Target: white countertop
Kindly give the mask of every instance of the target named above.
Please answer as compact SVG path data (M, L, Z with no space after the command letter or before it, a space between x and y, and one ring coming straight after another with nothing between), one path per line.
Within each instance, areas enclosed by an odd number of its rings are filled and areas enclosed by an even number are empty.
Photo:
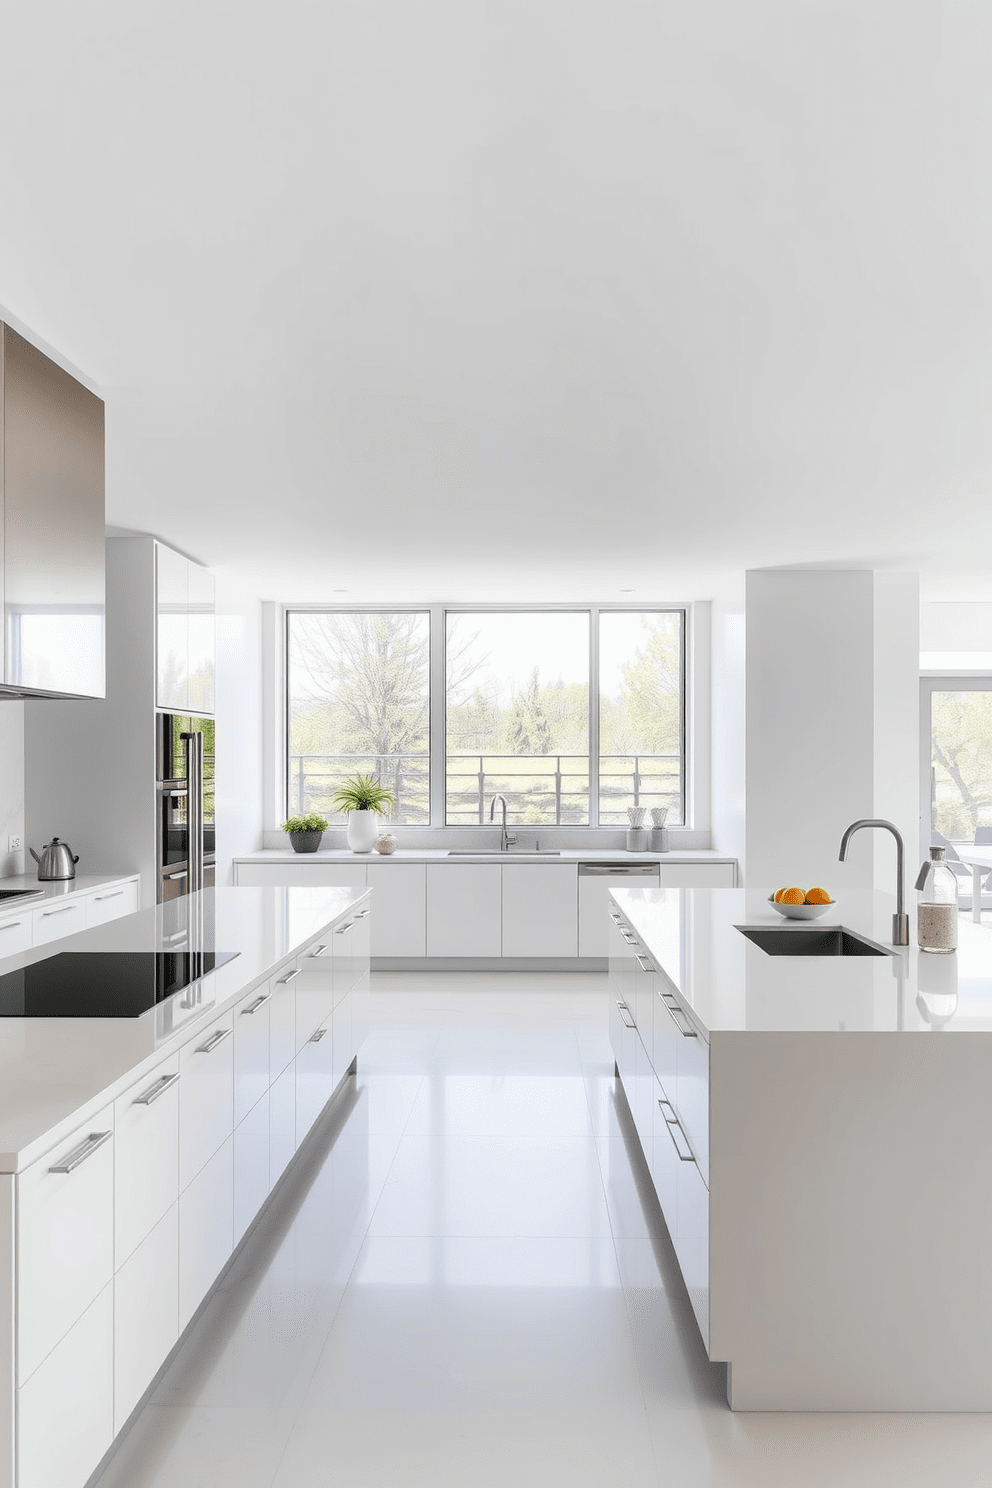
M696 850L674 849L664 853L628 851L624 849L572 848L537 853L532 850L458 849L453 852L443 848L398 848L393 854L385 855L376 852L356 853L346 849L333 849L301 854L288 848L261 850L234 858L234 862L306 863L433 862L484 862L599 863L642 864L649 863L736 863L732 855L702 849Z
M342 915L367 892L340 888L271 887L206 890L4 959L3 972L74 950L159 950L176 948L168 938L186 927L186 917L200 905L205 929L201 943L205 948L239 952L236 958L208 974L198 985L197 1006L181 1010L181 993L135 1019L0 1018L0 1172L19 1171L116 1096L157 1061L195 1036L203 1023L223 1012L237 997L269 977L275 969Z
M958 917L959 949L951 955L920 953L916 946L915 902L909 904L912 946L901 950L891 946L892 896L879 894L862 906L839 904L817 921L797 922L784 919L763 900L753 901L744 890L686 890L630 887L610 891L653 960L671 982L696 1029L704 1036L753 1031L782 1032L992 1033L992 915L978 925L962 914ZM804 930L843 926L896 952L878 957L793 957L768 955L739 932L740 925Z

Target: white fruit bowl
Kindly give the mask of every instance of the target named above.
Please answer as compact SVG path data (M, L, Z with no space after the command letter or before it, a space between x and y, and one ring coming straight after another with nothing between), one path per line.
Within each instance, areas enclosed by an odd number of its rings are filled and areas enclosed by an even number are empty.
M787 918L798 920L810 920L818 918L835 906L836 902L832 900L828 903L820 905L812 904L791 904L776 902L773 896L769 896L769 902L774 909Z

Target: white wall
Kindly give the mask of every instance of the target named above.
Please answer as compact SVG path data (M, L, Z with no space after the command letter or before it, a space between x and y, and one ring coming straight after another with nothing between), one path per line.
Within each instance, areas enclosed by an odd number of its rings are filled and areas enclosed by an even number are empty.
M25 840L24 725L24 702L4 698L0 703L0 878L24 873L27 847ZM12 834L21 836L23 846L20 852L11 853L7 851L7 837ZM40 852L42 843L34 843L35 848Z
M745 802L746 798L745 695L745 590L743 573L738 584L731 590L715 597L711 606L711 737L712 741L711 786L712 847L716 850L733 854L738 860L742 875L745 870Z
M259 598L241 587L234 575L221 569L216 571L216 632L217 654L216 708L217 738L217 884L232 883L231 857L262 847L263 797L262 604Z
M878 887L894 887L893 844L874 831L854 840L846 865L837 861L842 830L856 818L880 816L893 820L913 853L918 834L918 696L919 607L916 575L863 571L764 570L749 572L746 581L746 852L748 884L757 898L784 883L823 884L840 899Z

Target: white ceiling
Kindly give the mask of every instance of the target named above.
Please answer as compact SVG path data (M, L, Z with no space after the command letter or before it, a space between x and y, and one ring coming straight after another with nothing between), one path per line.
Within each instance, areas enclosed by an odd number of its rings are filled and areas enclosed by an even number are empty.
M987 0L196 0L0 0L0 306L97 383L108 403L108 522L161 535L214 567L240 570L266 598L454 598L694 598L743 567L810 562L923 567L932 596L992 596L992 345L989 285L992 260L992 7Z

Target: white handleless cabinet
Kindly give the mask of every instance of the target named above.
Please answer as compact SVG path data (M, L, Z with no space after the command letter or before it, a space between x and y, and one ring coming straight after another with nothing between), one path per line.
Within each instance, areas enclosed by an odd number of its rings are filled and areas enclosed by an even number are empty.
M188 708L196 713L213 714L215 705L215 581L212 573L196 564L188 563Z
M86 909L84 896L73 896L57 902L49 901L33 910L33 945L39 946L86 929Z
M371 954L377 957L422 957L426 956L427 922L427 869L425 863L369 863L367 870L367 885L373 892L374 915L372 927Z
M175 1202L179 1192L179 1054L159 1065L135 1087L116 1100L114 1108L115 1140L115 1266L119 1268Z
M179 1336L179 1207L175 1202L114 1274L114 1431L120 1431Z
M233 1139L230 1135L181 1195L179 1202L179 1329L184 1328L231 1255L233 1247Z
M160 708L181 713L187 712L189 707L189 667L188 578L190 565L187 559L162 544L155 543L157 673L156 702Z
M275 1080L269 1092L269 1177L270 1187L274 1186L294 1156L296 1148L296 1066L294 1060Z
M109 1105L17 1178L18 1380L22 1385L111 1280L114 1266L114 1109Z
M333 1068L333 1042L332 1023L329 1017L326 1023L312 1032L296 1058L296 1143L297 1149L322 1111L334 1089Z
M578 948L577 931L578 915L576 869L574 864L507 864L502 866L502 956L507 957L576 957Z
M502 953L502 869L500 864L427 863L427 957L500 957Z
M82 1488L113 1441L114 1431L114 1309L113 1286L108 1283L17 1394L17 1488Z
M207 1025L180 1053L181 1090L180 1105L180 1189L184 1190L233 1131L233 1087L234 1081L233 1016L229 1013Z
M270 1188L270 1094L267 1090L235 1128L233 1139L233 1243L237 1245L267 1198Z

